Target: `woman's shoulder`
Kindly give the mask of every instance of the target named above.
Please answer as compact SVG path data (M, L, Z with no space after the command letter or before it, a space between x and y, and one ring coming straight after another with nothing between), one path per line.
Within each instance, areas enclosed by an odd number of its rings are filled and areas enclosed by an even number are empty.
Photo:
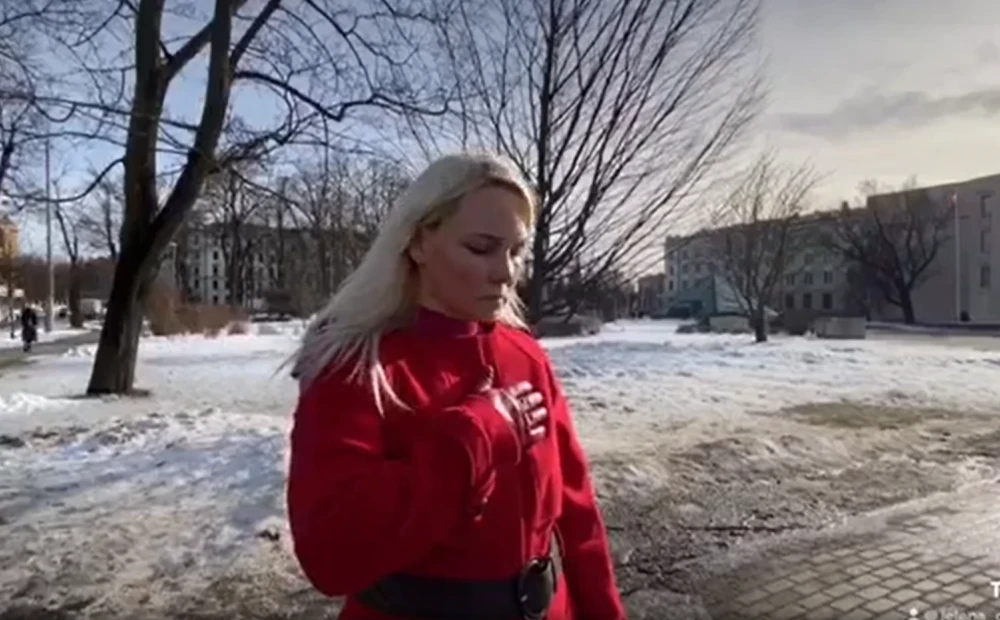
M536 338L529 329L503 324L498 324L495 329L497 336L515 347L534 361L547 367L550 363L547 353Z

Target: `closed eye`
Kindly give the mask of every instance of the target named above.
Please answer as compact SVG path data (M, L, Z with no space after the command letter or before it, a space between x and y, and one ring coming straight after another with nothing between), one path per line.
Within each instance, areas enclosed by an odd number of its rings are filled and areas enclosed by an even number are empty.
M471 253L478 255L486 255L490 254L494 249L490 247L486 247L475 245L468 245L467 243L466 247Z

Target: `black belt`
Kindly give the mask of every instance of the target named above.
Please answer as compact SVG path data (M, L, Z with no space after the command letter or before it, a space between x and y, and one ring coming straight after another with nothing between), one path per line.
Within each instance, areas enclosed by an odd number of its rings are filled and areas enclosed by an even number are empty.
M356 595L356 600L371 609L387 615L426 620L542 620L550 608L556 589L559 570L558 546L553 545L553 552L549 556L533 559L515 578L478 581L424 577L402 574L394 574L383 578L368 589Z

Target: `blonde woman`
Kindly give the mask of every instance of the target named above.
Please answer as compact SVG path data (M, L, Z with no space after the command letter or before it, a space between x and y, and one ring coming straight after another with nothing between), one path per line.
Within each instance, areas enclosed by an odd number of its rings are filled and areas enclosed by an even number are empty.
M605 531L567 405L544 352L526 330L514 288L536 212L533 194L511 163L490 155L464 154L444 157L431 164L411 185L388 216L369 253L310 327L294 363L301 388L292 434L287 502L295 552L303 571L318 590L329 596L347 596L341 620L435 619L490 620L616 620L625 617L612 569Z

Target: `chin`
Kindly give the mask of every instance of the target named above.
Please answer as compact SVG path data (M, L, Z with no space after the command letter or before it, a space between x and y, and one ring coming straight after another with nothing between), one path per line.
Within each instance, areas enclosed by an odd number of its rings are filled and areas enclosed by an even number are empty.
M477 320L484 321L491 321L497 319L500 315L503 308L503 300L485 300L477 307Z

